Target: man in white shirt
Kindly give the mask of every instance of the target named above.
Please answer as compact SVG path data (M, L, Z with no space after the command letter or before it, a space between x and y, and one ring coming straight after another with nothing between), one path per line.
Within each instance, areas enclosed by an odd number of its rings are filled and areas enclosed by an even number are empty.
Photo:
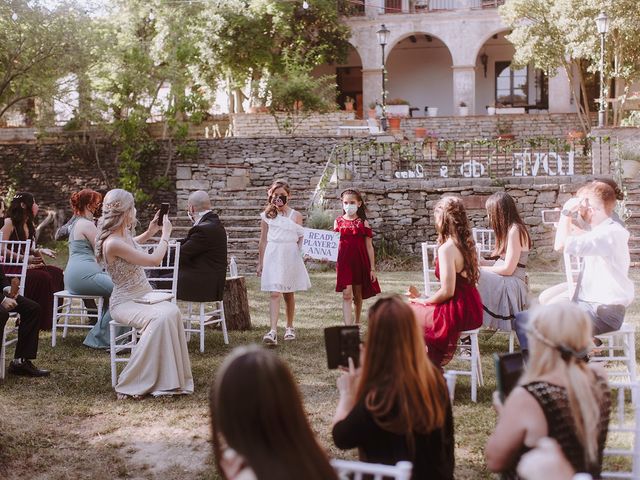
M582 307L592 319L594 335L619 330L623 322L626 308L631 304L634 298L634 284L628 277L630 262L628 242L630 234L622 225L611 218L616 201L616 196L612 187L605 183L595 181L584 192L582 198L573 198L565 203L557 230L554 249L583 258L583 265L576 284L576 290L572 299ZM514 324L522 350L527 350L526 329L529 314L523 312L517 316ZM591 230L577 235L573 234L572 217L583 207L583 216L591 226Z

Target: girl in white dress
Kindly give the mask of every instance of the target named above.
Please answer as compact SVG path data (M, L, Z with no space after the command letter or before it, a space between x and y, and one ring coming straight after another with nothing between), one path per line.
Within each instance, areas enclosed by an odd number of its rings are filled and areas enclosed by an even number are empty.
M277 325L280 307L280 297L284 297L286 307L287 325L284 336L284 340L295 340L295 332L293 326L295 310L295 303L294 292L310 289L311 283L301 255L302 240L303 236L302 215L287 205L290 198L290 187L285 181L275 181L268 190L268 204L261 216L261 235L259 243L259 257L257 274L261 277L261 290L270 292L270 319L271 329L263 338L264 343L270 345L277 345Z
M97 260L104 263L114 285L109 307L112 318L118 322L141 330L140 338L126 366L120 375L115 389L119 399L148 395L188 394L193 392L194 385L181 314L177 306L169 301L165 301L150 305L141 304L134 301L152 290L142 266L159 266L167 250L172 226L166 214L163 219L160 246L151 254L142 251L137 245L149 239L161 228L157 226L158 214L153 219L145 233L133 238L132 231L136 221L136 213L133 196L125 190L113 189L104 197L103 214L99 221L95 247Z

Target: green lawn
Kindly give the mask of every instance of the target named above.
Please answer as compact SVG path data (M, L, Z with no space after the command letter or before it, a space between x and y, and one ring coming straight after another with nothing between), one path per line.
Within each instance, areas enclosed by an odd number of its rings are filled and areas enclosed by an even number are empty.
M50 345L50 333L42 333L38 365L53 370L52 377L44 379L8 378L0 388L0 465L6 466L1 478L93 479L112 478L216 478L210 456L207 402L209 385L220 362L233 347L259 341L268 328L268 298L259 289L258 278L248 278L253 330L241 333L230 332L230 347L223 344L220 332L211 330L206 339L206 351L202 355L197 348L197 341L192 340L190 347L196 394L188 397L117 401L110 385L109 358L107 353L94 351L82 346L84 332L74 331L53 350ZM313 290L297 296L297 341L277 346L276 351L287 361L298 380L310 420L319 439L333 457L354 458L355 452L340 452L333 447L330 436L330 425L338 397L335 385L337 373L326 369L322 328L341 323L341 296L334 292L334 273L316 273L312 275ZM494 425L495 417L490 402L495 383L491 353L507 350L508 336L481 334L480 341L486 387L479 389L479 403L470 402L469 381L465 378L458 378L454 411L456 430L456 479L492 478L484 467L483 452L484 444ZM384 292L403 292L409 283L420 284L421 274L417 272L382 272L379 277ZM536 293L545 287L561 281L562 275L536 271L530 273L531 289ZM638 322L638 308L634 306L627 319Z

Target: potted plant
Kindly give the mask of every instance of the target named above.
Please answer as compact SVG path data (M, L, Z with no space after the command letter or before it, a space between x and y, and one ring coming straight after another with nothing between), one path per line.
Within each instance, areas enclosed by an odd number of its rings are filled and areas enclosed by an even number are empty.
M469 113L467 104L463 101L462 100L459 104L459 115L462 116L468 116L468 112Z
M372 119L375 119L377 114L377 102L370 102L368 106L369 107L368 112L368 117Z
M499 115L496 127L497 129L497 139L502 140L511 140L515 139L515 135L512 132L512 126L511 122L502 120Z
M495 115L496 113L496 109L495 104L491 104L486 106L488 116L489 115Z
M386 107L386 112L388 116L409 117L409 101L399 98L398 98L388 100Z
M354 105L355 101L352 97L348 96L345 99L344 103L345 107L345 111L353 111L354 109Z
M428 107L427 109L427 113L429 117L436 117L438 114L438 107Z
M423 127L416 127L415 130L415 136L416 140L420 141L425 139L427 135L427 129Z
M569 142L572 142L579 141L585 138L585 132L581 130L571 130L567 133L566 137Z
M392 131L396 131L394 132L400 131L400 129L402 117L395 115L389 115L387 119L388 120L389 128Z

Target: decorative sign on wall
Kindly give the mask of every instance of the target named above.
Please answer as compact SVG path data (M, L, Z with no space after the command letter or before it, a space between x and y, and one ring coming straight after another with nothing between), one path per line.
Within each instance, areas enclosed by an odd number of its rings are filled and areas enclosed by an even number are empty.
M332 231L304 228L304 234L302 248L302 252L304 255L317 260L337 261L338 249L340 234Z

